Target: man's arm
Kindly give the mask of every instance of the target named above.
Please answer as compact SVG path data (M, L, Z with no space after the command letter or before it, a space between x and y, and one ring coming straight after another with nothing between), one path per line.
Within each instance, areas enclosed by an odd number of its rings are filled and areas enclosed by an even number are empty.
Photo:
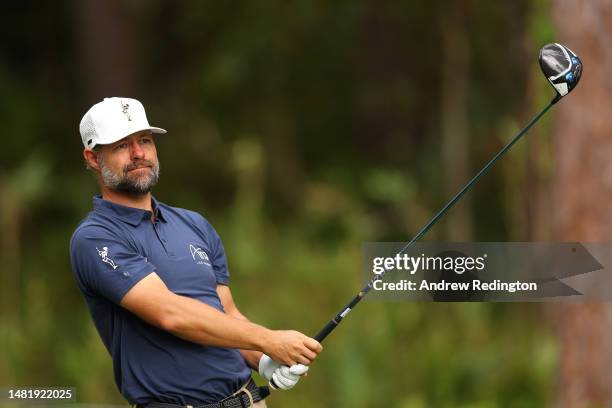
M224 308L226 314L240 320L249 321L238 309L233 299L229 286L223 285L217 285L217 292ZM248 365L256 371L258 370L259 362L263 353L259 351L240 349L240 351Z
M270 330L264 327L222 312L197 300L176 294L169 290L156 273L151 273L134 285L121 300L121 305L147 322L186 340L205 345L259 351L266 353L275 360L288 365L300 364L309 364L323 348L318 342L296 331Z

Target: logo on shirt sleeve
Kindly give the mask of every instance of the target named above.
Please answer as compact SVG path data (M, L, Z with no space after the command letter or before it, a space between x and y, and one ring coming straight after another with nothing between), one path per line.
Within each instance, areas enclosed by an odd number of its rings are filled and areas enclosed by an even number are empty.
M189 248L190 252L195 262L200 265L204 264L210 266L211 266L210 263L209 258L205 251L199 247L197 247L190 243Z
M102 248L104 249L100 250L96 247L97 250L103 262L109 264L114 270L118 268L118 267L112 259L108 257L108 247L104 247Z

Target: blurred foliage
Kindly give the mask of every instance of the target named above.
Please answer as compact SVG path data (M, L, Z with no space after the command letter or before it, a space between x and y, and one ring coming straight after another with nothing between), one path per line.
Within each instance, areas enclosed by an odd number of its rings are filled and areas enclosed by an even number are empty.
M200 211L214 224L224 240L232 273L232 290L242 311L255 321L274 328L293 328L313 334L361 287L359 268L362 241L407 241L448 199L442 186L448 171L441 159L440 107L446 95L441 86L442 40L450 1L250 1L120 1L106 22L102 34L111 34L117 21L124 21L124 37L112 47L127 47L133 65L109 65L102 70L110 77L130 71L132 96L143 100L151 123L170 131L157 139L163 177L154 195L166 203ZM97 186L82 164L78 122L88 107L106 96L122 96L127 91L119 87L97 92L88 65L105 62L103 53L88 41L85 2L67 1L50 3L14 2L4 3L0 63L0 120L4 132L0 154L0 248L3 297L0 321L0 385L75 386L80 402L123 403L113 382L110 360L98 337L71 275L67 243L76 224L90 209ZM325 349L309 374L294 391L272 395L269 406L320 407L542 407L550 404L558 349L537 305L382 303L365 301L325 343ZM470 168L477 169L540 107L524 101L544 102L551 92L544 80L528 81L537 72L536 49L553 38L548 1L491 2L469 0L459 2L469 51L466 103ZM472 191L475 240L490 241L529 238L512 233L513 214L521 211L520 203L509 199L521 194L522 167L528 146L523 144ZM443 229L433 229L427 239L444 239ZM550 117L537 126L550 128ZM543 169L553 158L542 157Z

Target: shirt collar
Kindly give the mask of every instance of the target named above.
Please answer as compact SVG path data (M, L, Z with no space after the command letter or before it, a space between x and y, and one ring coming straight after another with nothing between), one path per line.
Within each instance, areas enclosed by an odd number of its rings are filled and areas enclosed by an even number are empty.
M93 204L94 210L118 218L127 223L134 226L138 226L145 219L150 220L152 215L151 211L144 210L137 208L125 206L104 199L99 195L93 197ZM159 202L152 196L152 205L153 209L156 213L158 219L164 222L167 222L160 207Z

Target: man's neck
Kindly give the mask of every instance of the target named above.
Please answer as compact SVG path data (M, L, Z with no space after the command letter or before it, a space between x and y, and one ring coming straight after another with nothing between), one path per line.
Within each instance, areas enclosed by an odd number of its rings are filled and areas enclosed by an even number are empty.
M104 200L110 201L117 204L129 207L136 208L152 212L152 206L151 193L139 196L135 195L131 195L116 191L103 187L102 190L102 196Z

